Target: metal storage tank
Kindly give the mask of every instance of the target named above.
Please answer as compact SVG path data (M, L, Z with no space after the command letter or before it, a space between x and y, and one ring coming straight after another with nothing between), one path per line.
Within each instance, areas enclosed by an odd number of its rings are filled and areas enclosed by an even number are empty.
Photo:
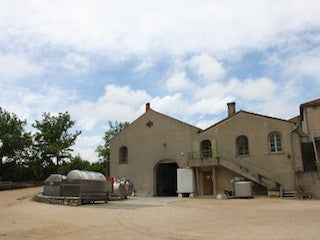
M44 182L44 189L43 194L47 196L61 196L60 190L60 186L62 182L62 181L66 179L66 176L59 174L51 174Z
M106 181L106 178L102 173L98 172L87 171L77 170L78 169L70 171L66 177L67 179L80 180L87 180L102 181Z
M253 197L253 185L251 181L237 181L239 182L234 182L234 189L235 197Z
M61 184L61 195L67 197L80 197L82 200L82 202L96 201L100 200L107 201L111 192L112 188L111 184L102 173L76 170L71 170L65 179Z
M127 198L127 196L132 195L132 194L134 190L133 183L132 181L125 178L117 179L118 178L113 178L112 184L113 182L113 187L112 196L116 198Z

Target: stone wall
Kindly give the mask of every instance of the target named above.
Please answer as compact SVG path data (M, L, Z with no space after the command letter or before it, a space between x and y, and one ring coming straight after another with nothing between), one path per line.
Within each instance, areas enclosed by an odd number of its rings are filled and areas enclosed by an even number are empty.
M34 199L39 202L43 202L53 204L65 205L69 205L76 206L81 205L81 198L77 197L60 197L46 196L41 193L43 192L40 192L35 195Z
M320 180L319 176L317 172L302 172L304 173L299 173L297 176L297 190L300 197L305 198L313 198L320 199Z

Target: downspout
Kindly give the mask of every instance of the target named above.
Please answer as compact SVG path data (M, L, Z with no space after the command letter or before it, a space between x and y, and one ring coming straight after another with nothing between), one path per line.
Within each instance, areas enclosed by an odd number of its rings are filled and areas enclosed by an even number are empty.
M298 129L297 124L294 124L294 125L291 131L290 132L290 139L291 153L293 165L294 175L295 188L297 189L297 183L298 181L296 173L296 163L294 150L293 143L293 136L294 132Z
M294 124L294 125L290 133L290 139L291 153L293 164L294 172L296 172L296 164L294 151L293 142L293 135L294 131L296 131L298 129L297 124Z

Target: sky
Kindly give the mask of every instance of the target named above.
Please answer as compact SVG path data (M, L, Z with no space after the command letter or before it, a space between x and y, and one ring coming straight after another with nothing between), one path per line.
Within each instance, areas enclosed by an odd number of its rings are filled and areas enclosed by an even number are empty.
M133 121L144 112L146 102L150 102L152 109L199 127L205 128L227 116L226 102L236 101L236 108L286 119L297 116L300 104L320 97L320 1L270 0L178 1L149 1L48 0L36 1L0 0L0 106L28 121L28 130L35 131L30 125L45 112L57 113L67 111L76 122L73 130L82 130L73 152L92 162L97 160L96 145L101 144L104 132L108 130L108 121Z

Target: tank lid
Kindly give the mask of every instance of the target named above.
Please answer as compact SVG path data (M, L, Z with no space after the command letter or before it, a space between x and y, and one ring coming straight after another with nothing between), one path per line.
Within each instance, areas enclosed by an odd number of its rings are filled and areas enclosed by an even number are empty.
M66 176L65 175L57 174L52 174L43 182L60 182L64 179L66 179Z
M101 173L100 172L86 171L82 171L77 169L69 172L66 178L68 179L81 180L89 180L102 181L106 181L106 177Z

